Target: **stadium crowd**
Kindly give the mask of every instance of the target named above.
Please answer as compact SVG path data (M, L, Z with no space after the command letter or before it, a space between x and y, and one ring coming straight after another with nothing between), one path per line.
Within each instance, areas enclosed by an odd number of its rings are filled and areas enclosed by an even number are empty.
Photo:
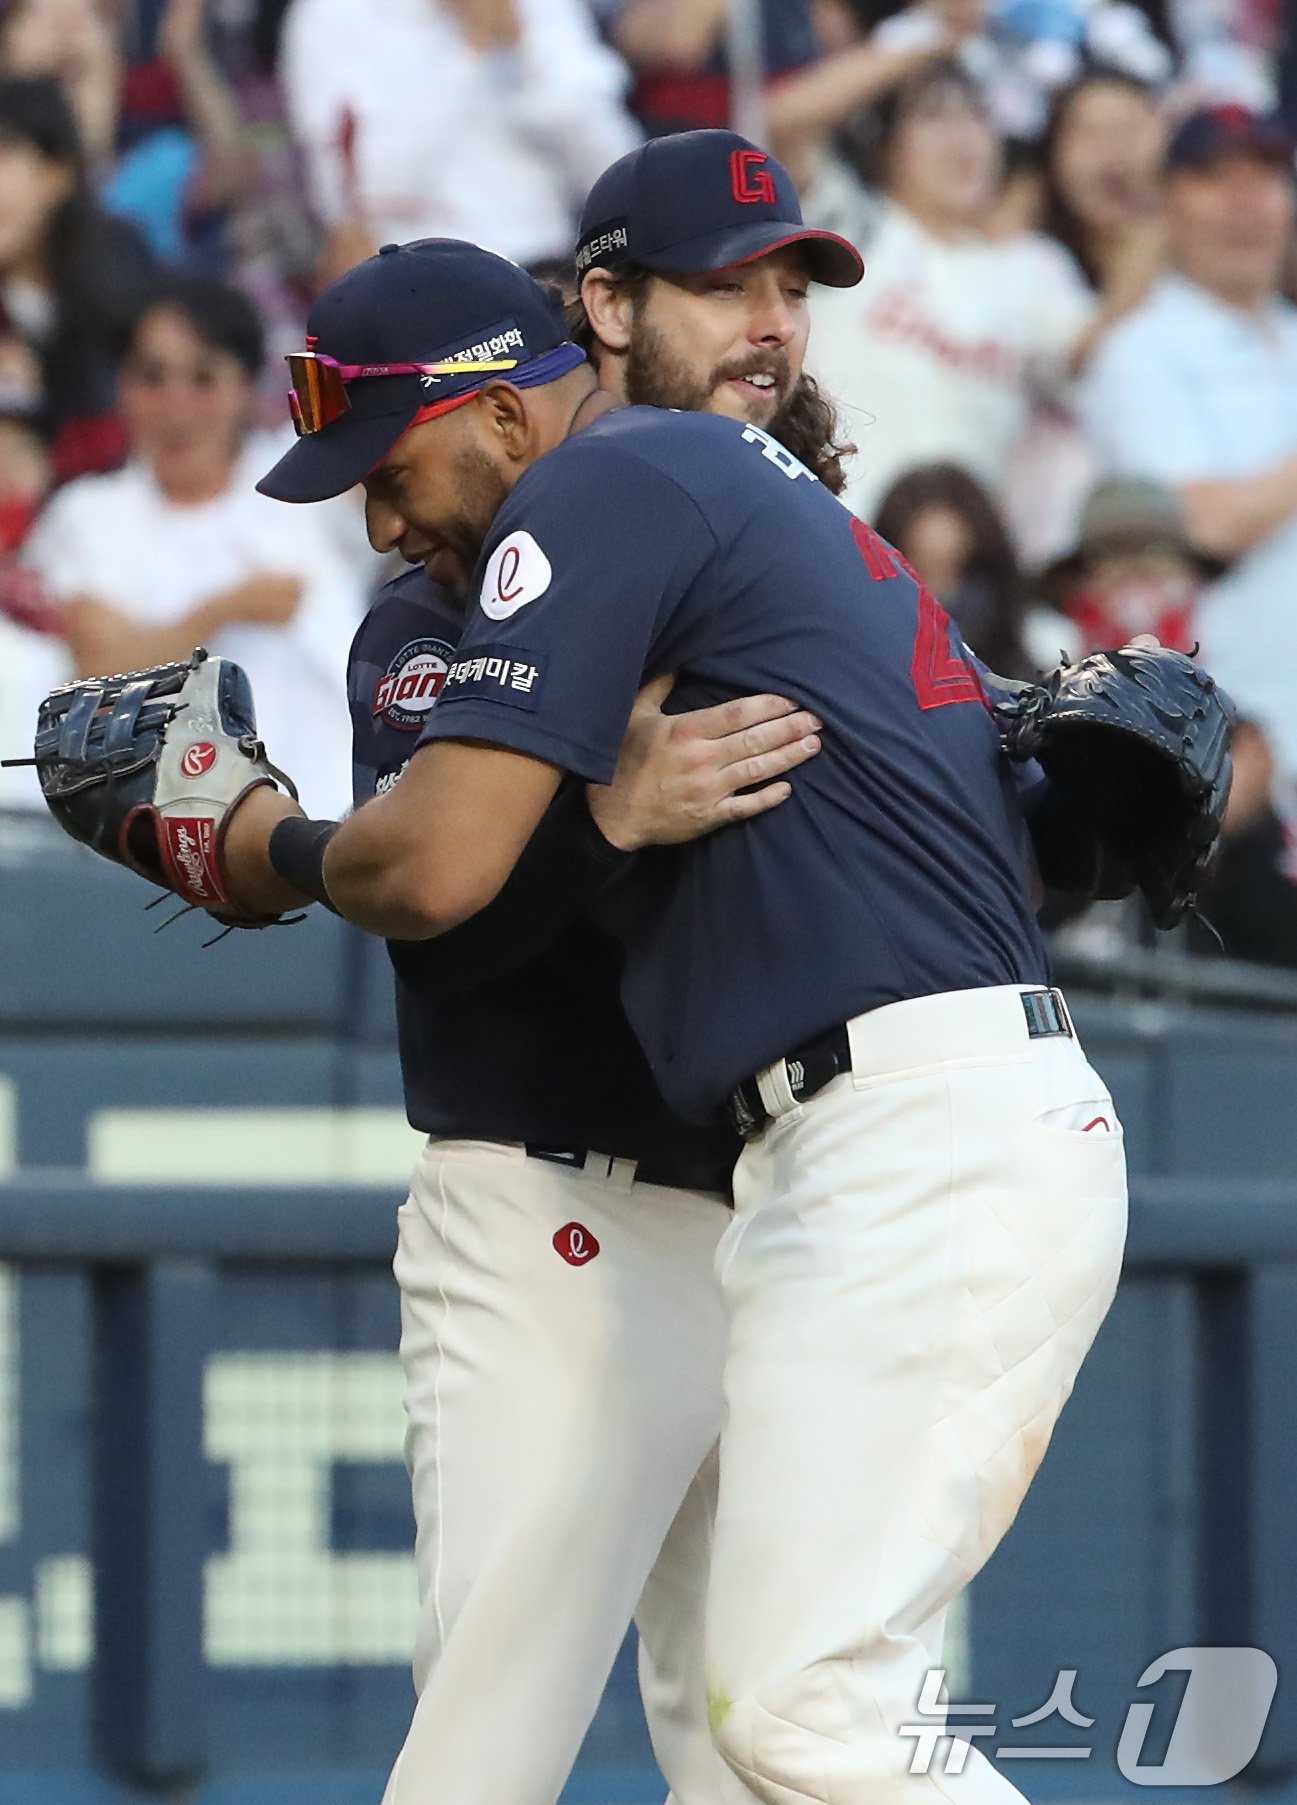
M308 813L344 811L349 757L342 677L351 635L386 567L367 548L358 501L290 510L253 490L289 431L278 357L297 343L311 294L389 239L467 236L567 282L576 213L596 175L644 134L731 123L767 144L796 177L808 222L849 236L866 258L859 288L815 291L809 367L838 408L839 440L854 445L845 500L907 555L990 665L1015 677L1146 631L1203 656L1240 705L1235 796L1206 911L1232 956L1297 966L1297 663L1288 663L1286 612L1297 590L1297 269L1293 256L1297 55L1276 0L763 0L746 10L715 0L25 0L0 7L0 746L22 748L40 695L70 674L139 667L205 643L248 668L271 756L301 774ZM0 772L0 811L40 804L30 771ZM1131 912L1109 907L1107 933L1140 934Z

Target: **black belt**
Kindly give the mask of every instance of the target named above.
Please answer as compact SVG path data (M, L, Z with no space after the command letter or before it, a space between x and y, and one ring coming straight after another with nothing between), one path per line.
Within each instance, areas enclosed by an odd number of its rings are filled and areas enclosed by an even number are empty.
M534 1143L525 1143L525 1151L528 1157L544 1160L576 1170L584 1170L590 1161L607 1161L620 1157L582 1148L542 1145ZM676 1172L656 1167L652 1161L638 1161L629 1158L626 1162L635 1166L634 1182L697 1190L698 1186L690 1183ZM709 1189L702 1194L724 1197L724 1192Z
M852 1070L849 1036L846 1024L839 1024L793 1050L783 1058L790 1093L798 1103L816 1094L835 1078ZM1053 988L1020 993L1029 1039L1074 1034L1062 997ZM773 1119L761 1097L756 1076L744 1080L731 1095L725 1111L730 1124L743 1139L752 1139Z

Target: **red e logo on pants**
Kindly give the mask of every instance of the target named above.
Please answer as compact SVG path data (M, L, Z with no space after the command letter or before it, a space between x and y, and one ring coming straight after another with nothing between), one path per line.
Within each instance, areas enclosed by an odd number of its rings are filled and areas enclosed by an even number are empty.
M553 1237L552 1244L561 1257L571 1265L580 1266L587 1263L600 1253L600 1244L594 1235L582 1225L574 1221L561 1227Z

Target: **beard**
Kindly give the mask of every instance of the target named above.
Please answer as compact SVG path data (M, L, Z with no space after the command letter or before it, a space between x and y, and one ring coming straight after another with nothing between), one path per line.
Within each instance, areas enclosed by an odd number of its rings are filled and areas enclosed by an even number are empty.
M453 569L440 579L461 599L467 597L473 574L490 530L509 493L509 487L493 460L479 448L471 446L455 452L452 467L457 497L457 513L438 527L436 538Z
M633 322L625 369L625 387L628 404L691 412L707 411L709 403L722 382L765 371L775 375L775 385L769 392L770 417L764 423L767 430L773 430L794 386L787 354L780 348L754 353L718 366L703 377L672 350L663 335L640 315ZM755 410L760 412L760 402L754 397Z

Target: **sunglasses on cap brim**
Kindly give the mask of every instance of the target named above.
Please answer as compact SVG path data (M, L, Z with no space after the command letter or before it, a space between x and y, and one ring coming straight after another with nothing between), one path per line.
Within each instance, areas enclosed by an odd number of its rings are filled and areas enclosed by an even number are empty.
M346 384L354 380L409 375L431 376L500 373L518 368L519 359L458 360L429 363L383 363L348 365L313 350L287 354L291 385L289 399L294 426L299 437L316 434L351 410Z

